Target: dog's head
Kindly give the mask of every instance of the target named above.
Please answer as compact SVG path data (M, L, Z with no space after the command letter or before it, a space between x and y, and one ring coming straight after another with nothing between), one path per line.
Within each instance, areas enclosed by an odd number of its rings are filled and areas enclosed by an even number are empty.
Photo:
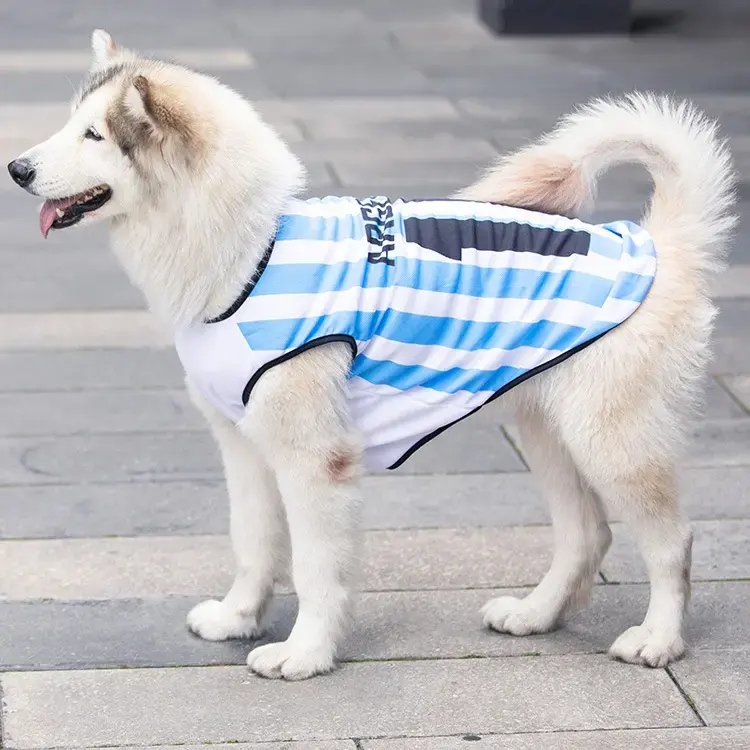
M7 166L14 181L33 195L46 199L40 211L40 228L45 237L51 228L60 229L82 223L144 213L165 200L167 192L188 191L198 178L209 184L220 181L212 176L218 144L231 147L233 138L217 138L218 122L231 106L234 115L229 124L245 119L245 134L252 134L255 115L250 105L213 79L175 64L139 58L133 53L116 45L106 32L97 30L92 37L93 58L89 74L73 102L68 124L44 142L28 150ZM212 187L211 193L221 195L221 187Z

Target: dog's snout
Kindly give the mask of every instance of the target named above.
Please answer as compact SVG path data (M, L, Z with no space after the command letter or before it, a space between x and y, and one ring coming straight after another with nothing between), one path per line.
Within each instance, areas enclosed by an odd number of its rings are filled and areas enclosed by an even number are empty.
M9 163L8 168L10 174L13 180L20 186L24 188L28 187L34 179L36 175L36 171L32 165L26 160L20 158Z

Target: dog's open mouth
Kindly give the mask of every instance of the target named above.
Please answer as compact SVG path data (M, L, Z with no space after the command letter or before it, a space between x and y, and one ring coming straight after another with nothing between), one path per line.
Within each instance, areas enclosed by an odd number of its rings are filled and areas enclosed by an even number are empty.
M103 184L84 192L80 193L67 198L51 200L46 200L40 211L40 229L45 239L51 229L62 229L72 226L77 223L83 218L84 214L101 208L112 196L112 189L108 186Z

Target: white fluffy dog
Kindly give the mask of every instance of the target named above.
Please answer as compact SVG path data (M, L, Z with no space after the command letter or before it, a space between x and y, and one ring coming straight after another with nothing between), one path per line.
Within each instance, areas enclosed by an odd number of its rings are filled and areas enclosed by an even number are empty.
M627 320L580 352L514 387L501 397L515 409L526 453L549 498L554 526L554 557L548 573L528 596L494 598L482 610L486 626L516 636L549 631L589 593L611 539L605 508L614 509L634 530L650 576L651 598L645 621L626 630L610 648L614 658L660 667L684 654L683 615L689 598L691 533L678 511L676 462L704 370L715 308L709 298L710 276L721 264L733 226L733 178L729 154L712 124L690 105L642 94L619 100L595 102L573 114L539 142L500 160L476 183L453 198L572 216L592 197L598 175L619 162L641 163L650 173L656 187L641 224L653 241L658 265L648 296ZM180 332L224 316L251 279L258 278L287 206L304 184L304 168L244 98L211 78L173 64L140 58L98 30L93 37L94 60L65 127L29 150L8 166L16 183L46 200L39 217L42 232L106 219L116 255L153 310ZM345 341L333 340L287 357L261 373L238 419L230 419L188 378L188 388L213 429L223 457L231 505L231 535L237 563L236 579L224 600L200 603L187 617L190 629L209 640L258 636L275 582L290 565L300 609L289 639L252 649L247 664L259 676L301 679L332 670L345 631L349 609L353 511L358 501L362 439L349 416L351 348Z

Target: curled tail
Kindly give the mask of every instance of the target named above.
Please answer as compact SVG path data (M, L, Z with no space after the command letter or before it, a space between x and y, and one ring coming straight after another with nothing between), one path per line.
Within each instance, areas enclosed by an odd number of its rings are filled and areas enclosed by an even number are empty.
M690 104L648 94L633 94L624 98L596 100L563 119L556 128L538 142L503 158L476 183L459 194L461 198L492 201L531 208L551 213L575 214L594 199L598 177L613 166L625 163L641 164L650 172L655 189L642 223L659 244L664 240L690 251L685 261L697 271L712 270L721 264L734 226L735 176L726 142L719 138L717 125Z

